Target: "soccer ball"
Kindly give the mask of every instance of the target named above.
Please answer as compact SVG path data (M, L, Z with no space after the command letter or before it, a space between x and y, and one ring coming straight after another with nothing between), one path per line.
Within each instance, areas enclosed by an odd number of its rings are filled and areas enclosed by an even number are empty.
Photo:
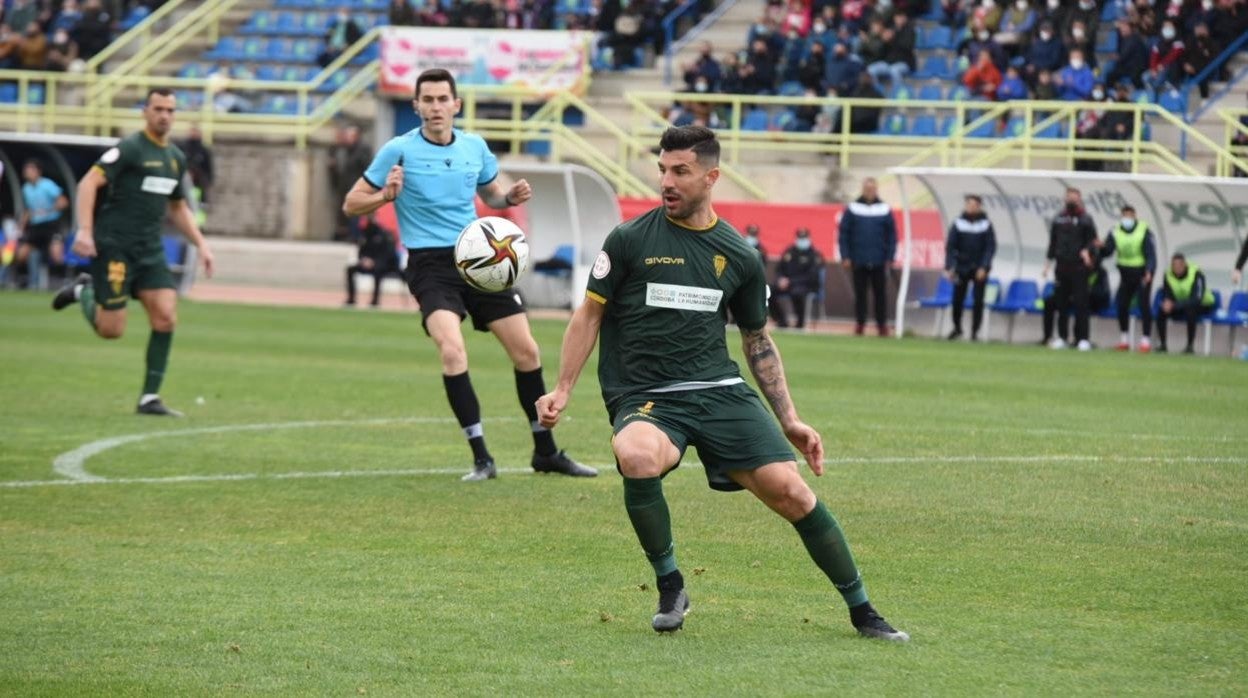
M500 292L511 288L527 270L530 250L525 234L516 224L504 218L487 216L473 221L461 231L456 242L454 252L455 264L461 276L470 287L484 292Z

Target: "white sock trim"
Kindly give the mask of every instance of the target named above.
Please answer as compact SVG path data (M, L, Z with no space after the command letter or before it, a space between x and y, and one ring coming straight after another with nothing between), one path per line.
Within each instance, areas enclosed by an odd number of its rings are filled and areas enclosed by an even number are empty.
M139 405L144 405L148 403L159 399L159 394L143 394L139 401Z

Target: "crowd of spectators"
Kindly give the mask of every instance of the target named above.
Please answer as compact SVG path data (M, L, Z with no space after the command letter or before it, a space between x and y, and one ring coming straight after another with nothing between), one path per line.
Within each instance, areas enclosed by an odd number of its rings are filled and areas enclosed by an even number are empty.
M990 100L1052 99L1078 101L1133 100L1136 90L1148 89L1158 93L1180 87L1202 73L1231 41L1248 31L1248 0L1121 0L1113 27L1102 27L1105 0L941 0L936 24L947 25L955 38L951 45L958 81L972 98ZM891 94L916 74L916 19L932 20L926 0L769 0L761 17L750 29L745 49L717 57L707 44L696 61L682 67L686 91L768 95L800 85L802 95L874 98ZM838 129L839 108L830 105L821 108L826 118L802 118L800 112L790 128ZM854 108L851 130L875 131L879 125L879 109L860 117ZM1097 54L1098 38L1116 32L1116 52ZM685 104L682 117L696 123L705 122L694 105ZM1198 84L1202 96L1208 96L1208 77Z
M6 0L0 8L0 69L63 71L77 70L83 61L90 59L106 47L120 27L121 18L139 6L151 11L163 4L165 0L146 0L139 2L120 0L44 0Z

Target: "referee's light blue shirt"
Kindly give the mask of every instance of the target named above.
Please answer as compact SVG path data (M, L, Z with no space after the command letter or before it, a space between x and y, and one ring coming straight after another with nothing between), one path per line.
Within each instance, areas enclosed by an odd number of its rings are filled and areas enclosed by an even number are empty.
M30 213L30 223L35 224L49 223L60 219L62 213L55 208L56 200L64 194L62 188L50 179L43 177L33 184L27 182L22 184L22 192L25 205Z
M418 128L385 143L362 177L377 189L383 188L389 171L402 157L404 173L403 189L395 202L401 240L406 248L415 249L453 246L461 230L477 217L474 199L477 187L489 184L499 175L497 159L480 136L453 129L453 140L446 146L430 142Z

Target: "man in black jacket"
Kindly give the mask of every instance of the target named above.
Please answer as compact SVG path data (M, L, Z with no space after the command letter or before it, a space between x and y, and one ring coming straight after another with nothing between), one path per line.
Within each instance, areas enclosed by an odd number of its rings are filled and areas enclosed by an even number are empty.
M877 181L873 178L865 178L860 197L846 206L839 223L838 242L842 265L851 273L855 297L855 335L863 335L867 312L867 290L870 285L873 302L879 336L888 336L886 296L887 274L896 254L897 235L893 213L890 206L879 199Z
M1056 268L1054 296L1059 311L1073 311L1075 319L1075 340L1080 351L1091 351L1089 336L1089 274L1093 266L1093 252L1097 236L1094 223L1083 207L1080 190L1072 187L1067 189L1065 206L1052 220L1044 273L1046 277L1051 264L1055 262ZM1054 348L1062 348L1054 339Z
M1142 77L1149 65L1149 50L1144 40L1135 29L1133 24L1128 19L1122 19L1117 23L1119 38L1117 57L1114 67L1107 75L1104 82L1108 86L1114 86L1124 80L1129 81L1137 88L1143 87Z
M1238 287L1242 280L1242 270L1248 260L1248 237L1246 237L1236 260L1232 274L1232 281L1234 286Z
M954 285L951 315L954 327L947 339L953 341L963 336L962 319L964 302L969 284L974 280L972 340L977 340L983 318L985 290L989 272L996 249L995 229L982 210L982 199L977 194L966 195L964 212L950 225L946 247L945 271Z
M399 263L395 239L384 229L377 224L374 217L370 214L361 232L357 264L346 267L346 280L347 298L344 305L352 307L356 304L356 290L355 275L360 274L370 274L374 280L371 306L375 308L379 306L381 284L385 276L399 271Z
M793 309L795 322L793 326L800 329L805 327L807 297L820 291L820 276L824 266L824 259L817 249L813 248L809 230L805 228L798 228L794 243L784 253L777 267L776 289L778 297L787 298ZM787 318L783 312L777 316L779 327L788 327Z

